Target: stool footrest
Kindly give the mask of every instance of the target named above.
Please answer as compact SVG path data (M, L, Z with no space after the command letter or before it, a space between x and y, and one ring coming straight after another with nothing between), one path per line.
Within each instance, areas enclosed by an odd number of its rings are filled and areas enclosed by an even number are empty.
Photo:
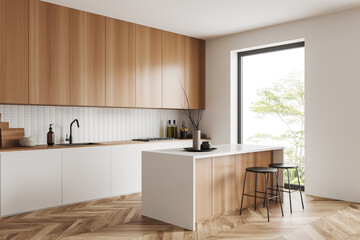
M256 196L256 198L263 199L267 199L271 200L272 199L279 198L279 196L278 195L274 195L276 196L265 198L267 197L264 197ZM247 194L244 193L244 196L254 197L255 198L255 195Z
M256 193L260 193L266 195L266 192L258 191L257 190ZM268 195L277 195L277 194L269 192L268 191ZM246 194L251 194L255 193L255 191L251 191L253 192L247 192ZM244 194L245 196L245 192ZM258 197L257 195L256 197Z
M280 192L289 193L289 191L289 190L282 190L285 189L285 188L284 186L280 186L279 185L279 189L278 191ZM277 191L276 188L276 186L272 187L268 187L269 190ZM302 192L301 190L293 189L291 190L290 191L290 193L297 192L301 191ZM280 189L280 188L284 188L282 189Z

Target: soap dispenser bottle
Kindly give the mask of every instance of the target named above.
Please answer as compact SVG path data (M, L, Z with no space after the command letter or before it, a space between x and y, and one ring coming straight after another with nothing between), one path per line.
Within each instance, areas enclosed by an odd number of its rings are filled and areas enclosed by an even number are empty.
M55 141L55 134L52 130L52 126L55 124L50 124L49 131L47 134L47 144L50 146L54 145Z

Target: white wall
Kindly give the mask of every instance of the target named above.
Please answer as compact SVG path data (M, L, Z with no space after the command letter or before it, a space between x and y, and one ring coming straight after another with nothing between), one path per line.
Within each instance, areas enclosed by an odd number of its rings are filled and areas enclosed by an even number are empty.
M129 140L134 138L155 137L163 136L165 127L167 120L176 120L179 127L182 120L184 120L184 116L181 110L140 109L114 108L76 107L44 106L5 105L4 105L0 105L0 110L1 116L3 122L9 122L11 128L25 128L25 135L34 137L38 140L38 144L46 144L46 138L50 123L55 124L55 129L56 143L65 142L65 135L69 133L69 125L76 117L79 121L81 128L77 128L76 124L73 125L73 132L74 142L103 141L112 141Z
M214 39L207 41L206 54L207 97L206 102L207 106L202 127L212 138L214 143L230 143L236 139L232 133L236 132L234 120L231 116L237 116L232 110L236 109L236 96L229 94L237 91L231 91L231 86L235 86L236 78L231 78L231 50L248 48L305 38L305 55L306 127L306 193L313 195L360 202L360 187L358 183L360 164L360 67L360 8L324 16L261 29Z

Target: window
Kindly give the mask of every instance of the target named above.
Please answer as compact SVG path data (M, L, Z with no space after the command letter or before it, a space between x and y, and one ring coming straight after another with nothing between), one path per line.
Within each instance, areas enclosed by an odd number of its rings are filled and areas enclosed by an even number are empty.
M300 183L304 186L305 180L305 112L304 63L304 42L291 44L239 53L239 143L249 144L272 145L279 145L284 146L284 161L288 163L293 163L299 166ZM296 172L290 172L290 184L298 184ZM287 182L287 175L284 175L284 181Z

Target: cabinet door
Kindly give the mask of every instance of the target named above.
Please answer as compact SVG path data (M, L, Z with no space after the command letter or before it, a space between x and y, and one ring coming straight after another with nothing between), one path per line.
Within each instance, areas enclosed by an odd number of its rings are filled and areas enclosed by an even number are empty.
M84 148L68 149L63 150L63 204L67 204L84 201L101 198L110 197L110 147L82 147Z
M243 189L244 185L245 169L249 167L255 167L256 165L256 154L254 153L249 153L245 154L242 154L236 155L236 209L240 209L242 197ZM248 192L254 191L255 185L255 181L254 174L252 173L248 173L247 176L245 188L245 193ZM243 208L249 207L251 203L253 203L254 199L246 196L244 196Z
M109 18L106 18L106 106L117 107L135 107L135 24Z
M136 107L153 108L162 108L162 101L161 58L161 30L156 29L138 25L136 25Z
M71 9L70 12L70 101L71 105L90 106L105 106L105 17L81 11Z
M129 194L134 193L141 192L141 165L142 151L150 150L150 144L132 144L134 145L114 146L111 149L111 195L113 196Z
M191 109L205 109L205 41L189 37L186 37L186 80L185 84L187 93L189 100L189 104Z
M236 173L235 168L235 154L230 156L216 157L212 158L212 215L214 215L237 209L236 208L235 177Z
M12 214L61 205L61 150L45 150L43 151L32 151L20 152L2 153L1 156L1 216Z
M266 151L262 152L257 152L256 155L256 167L268 167L269 164L272 163L272 151ZM265 181L264 174L258 174L257 188L259 192L260 191L265 192ZM269 174L269 179L268 186L272 186L273 182L272 180L274 175L273 174Z
M0 0L0 103L27 104L29 99L28 98L29 60L29 49L28 45L29 35L29 7L28 0Z
M52 4L43 2L39 0L30 0L30 87L30 104L70 105L69 78L69 8L67 8Z
M185 36L164 31L162 33L162 102L162 108L176 108L180 109L183 108L187 108L185 101L185 93L184 95L185 87Z
M195 160L195 207L196 211L195 213L195 217L197 221L211 216L212 214L212 162L211 158L203 158Z

